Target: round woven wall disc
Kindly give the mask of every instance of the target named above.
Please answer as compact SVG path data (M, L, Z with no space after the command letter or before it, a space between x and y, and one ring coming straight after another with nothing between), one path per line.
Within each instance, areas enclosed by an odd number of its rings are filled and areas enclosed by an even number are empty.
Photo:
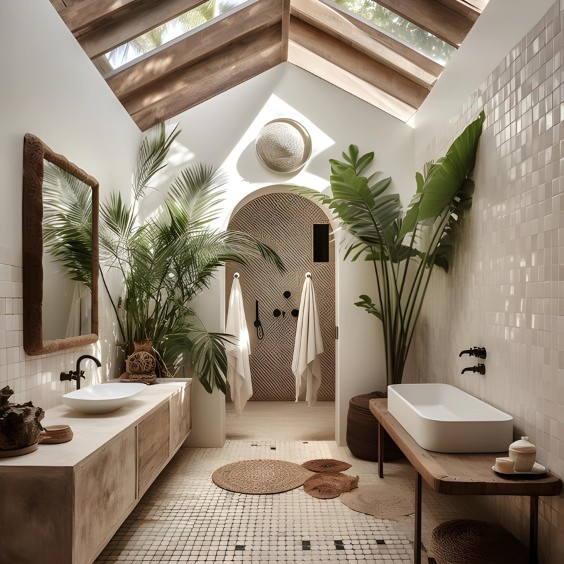
M251 494L271 494L285 492L299 487L313 474L300 465L291 462L276 460L260 460L246 460L228 464L217 469L212 475L212 480L218 487L233 492Z
M286 118L280 118L267 123L259 132L255 142L256 152L262 164L272 171L283 173L291 173L299 171L305 164L311 155L312 145L309 133L301 124L294 120Z
M351 468L351 464L341 461L334 459L316 459L310 460L301 465L311 471L318 473L327 472L342 472L347 470Z

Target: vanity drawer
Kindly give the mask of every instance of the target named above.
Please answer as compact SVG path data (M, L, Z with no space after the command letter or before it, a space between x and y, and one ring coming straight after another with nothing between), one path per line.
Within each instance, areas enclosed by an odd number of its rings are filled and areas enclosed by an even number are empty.
M137 428L138 436L138 496L141 497L149 487L165 465L169 459L170 445L170 404L167 402L138 424Z

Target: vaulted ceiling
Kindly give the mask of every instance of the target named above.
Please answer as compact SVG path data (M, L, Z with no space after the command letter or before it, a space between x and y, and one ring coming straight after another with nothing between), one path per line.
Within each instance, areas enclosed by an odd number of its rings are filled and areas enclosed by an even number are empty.
M248 2L115 70L110 67L104 54L193 8L203 5L204 0L50 0L64 21L142 131L158 122L170 118L279 64L288 61L406 122L419 108L443 70L441 65L329 0L257 0ZM489 0L377 0L380 4L453 46L459 47Z

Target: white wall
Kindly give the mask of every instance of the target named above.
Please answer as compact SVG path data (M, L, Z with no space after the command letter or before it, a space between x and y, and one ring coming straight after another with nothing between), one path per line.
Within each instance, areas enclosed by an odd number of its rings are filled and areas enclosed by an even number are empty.
M226 202L222 224L226 225L232 212L241 200L260 189L273 185L302 185L322 191L328 188L329 158L338 158L351 142L357 144L362 152L375 151L375 167L393 178L392 190L402 193L402 199L406 205L415 189L414 172L412 165L413 131L403 123L300 69L285 63L178 116L172 121L179 123L182 133L178 139L179 166L194 161L212 164L223 169L227 176ZM336 435L339 443L345 442L347 403L355 395L385 388L384 356L377 350L380 330L379 322L353 305L361 293L376 293L372 272L368 264L344 262L341 251L337 264L337 299L340 336L337 348L337 366L338 380L336 389L337 407ZM280 117L294 118L307 128L312 138L313 150L311 158L302 171L293 176L277 174L264 168L255 156L254 141L262 126L271 120ZM209 325L208 329L222 330L224 309L222 284L212 290L214 297L212 301L220 314L217 325ZM165 184L177 172L172 168L162 180ZM218 423L217 432L221 433L220 420L214 416Z
M23 135L28 132L35 134L53 150L64 155L99 181L101 198L111 189L129 185L141 133L77 43L48 0L3 0L0 4L0 74L2 81L0 104L0 169L2 173L0 217L0 387L10 385L16 392L15 401L33 400L36 405L47 408L60 403L60 395L71 389L71 383L59 383L59 371L69 371L81 353L90 352L101 356L105 366L97 372L86 366L88 380L99 379L115 368L108 364L112 350L113 337L110 314L103 299L100 307L101 341L96 345L47 356L27 357L22 349L21 218L22 164Z
M482 46L477 52L467 52L467 60L482 60L486 69L490 69L493 55L485 56L483 47L512 31L506 21L514 22L521 13L527 19L520 22L521 35L501 53L495 52L498 62L468 94L448 102L436 91L434 107L444 100L444 112L437 117L443 128L435 139L416 131L418 147L429 159L437 156L452 139L483 107L486 117L476 165L474 203L463 224L450 273L435 271L418 328L416 346L418 374L421 381L451 383L513 415L515 436L527 435L537 447L537 460L564 479L564 170L561 159L564 134L562 123L562 62L564 55L563 14L557 1L545 16L546 2L493 2L491 9L504 8L503 19L495 18L490 25L478 25L487 35L469 37L469 43ZM564 562L564 495L541 498L539 516L539 561L547 563ZM501 496L485 499L484 519L497 519L527 545L529 505L527 498ZM462 367L473 366L475 359L457 356L460 350L473 346L487 347L486 375L461 374ZM457 102L456 113L450 109Z

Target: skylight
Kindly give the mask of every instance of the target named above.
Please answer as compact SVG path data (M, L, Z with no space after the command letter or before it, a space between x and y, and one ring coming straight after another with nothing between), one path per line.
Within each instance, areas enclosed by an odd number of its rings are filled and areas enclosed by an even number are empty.
M384 7L373 0L332 0L332 3L337 4L349 12L359 17L386 34L401 42L443 66L446 64L456 49L442 40Z
M237 7L248 2L248 0L208 0L200 5L157 27L108 52L104 55L113 69L117 69L138 58L159 48L164 45L225 14Z

